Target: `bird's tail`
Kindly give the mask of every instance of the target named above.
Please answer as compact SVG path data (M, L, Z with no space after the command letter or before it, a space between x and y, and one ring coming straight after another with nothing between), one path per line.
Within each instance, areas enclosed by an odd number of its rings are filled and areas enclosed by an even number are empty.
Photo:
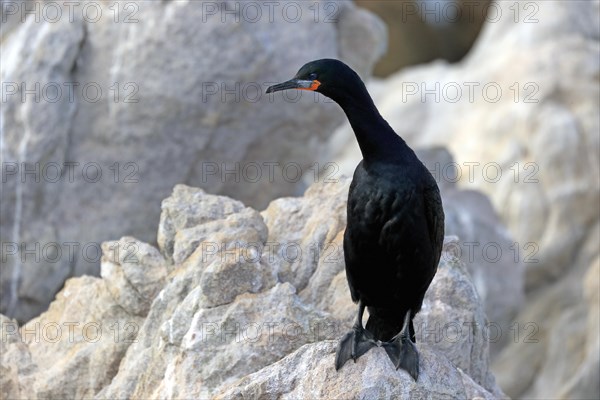
M412 312L409 310L372 307L367 307L369 314L369 318L366 324L366 329L373 334L375 338L383 342L389 341L390 340L401 331L406 312ZM410 337L414 342L414 329L411 317L410 326Z

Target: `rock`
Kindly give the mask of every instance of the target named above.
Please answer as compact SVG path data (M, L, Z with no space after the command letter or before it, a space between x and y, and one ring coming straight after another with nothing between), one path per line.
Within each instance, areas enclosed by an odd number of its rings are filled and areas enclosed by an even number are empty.
M511 343L500 354L493 364L493 370L500 384L511 397L521 397L542 398L550 396L562 398L596 398L600 392L597 377L600 372L598 357L600 349L599 340L597 291L593 292L598 286L598 258L587 270L579 268L573 271L562 280L531 297L524 308L518 315L510 333L512 337ZM515 373L514 368L515 362L522 366L519 373Z
M235 251L226 256L225 260L217 259L207 266L202 275L200 282L200 289L201 295L199 301L200 307L205 308L210 308L221 305L230 303L239 295L245 293L256 293L274 285L275 281L270 265L266 264L261 259L261 254L249 251Z
M66 96L59 96L55 101L53 91L57 82L73 82L71 72L76 65L79 48L84 40L84 27L80 22L71 23L63 20L56 23L35 24L32 17L24 23L13 24L10 34L2 37L3 59L13 62L3 62L1 71L4 96L1 116L3 121L2 138L2 191L0 205L0 226L3 233L3 271L1 283L3 289L0 299L1 312L25 321L40 313L47 305L68 276L70 268L79 255L72 252L73 245L83 246L93 240L79 242L77 236L58 236L53 226L64 218L79 218L79 213L70 211L73 207L56 212L57 198L65 194L54 181L60 176L57 167L71 161L65 153L74 123L76 105ZM48 85L51 102L40 99L42 82ZM34 93L23 99L20 84L37 94L37 102ZM41 182L42 166L48 177L46 184ZM13 5L25 6L24 2Z
M495 339L490 336L490 325L486 317L482 302L467 270L455 251L458 241L457 237L445 237L444 249L438 270L426 294L422 310L415 318L414 322L417 339L427 343L444 355L457 367L466 373L478 384L496 394L502 393L496 386L494 378L489 369L489 342Z
M284 359L238 381L222 392L217 398L336 398L341 396L349 398L387 398L391 397L412 398L427 394L439 397L460 398L472 398L477 395L486 398L501 398L505 396L496 385L494 378L489 369L487 323L480 300L465 268L452 251L456 238L449 240L438 271L426 296L423 309L415 319L418 348L421 355L420 377L418 384L406 373L394 369L383 349L373 349L355 363L348 363L337 373L334 368L334 354L337 341L324 341L304 346ZM349 304L349 293L346 287L346 300Z
M484 303L487 317L494 327L502 331L509 330L514 317L524 300L524 272L523 255L531 254L529 247L519 245L505 227L487 196L478 191L461 189L457 184L461 173L461 169L445 147L436 146L431 148L421 148L416 150L417 155L430 171L436 180L442 194L445 214L445 235L456 235L459 239L456 245L459 256L466 265ZM498 339L491 342L491 351L494 355L505 345L510 335L501 335Z
M254 250L257 251L256 247L261 248L267 237L267 229L259 213L255 210L246 207L242 212L229 216L225 219L211 222L179 231L175 236L174 251L173 257L175 262L178 263L183 261L192 254L195 249L200 246L205 257L210 257L211 254L220 254L229 251L233 251L237 248L243 249L245 256L251 260L255 257L250 253ZM231 242L221 233L226 229L230 236L245 238ZM229 247L223 247L222 243L230 242ZM206 240L210 237L212 241Z
M286 399L309 398L317 399L332 398L403 398L472 398L493 399L498 398L476 384L462 371L454 366L448 359L425 346L416 345L420 354L421 366L418 384L405 371L397 371L391 364L384 350L380 348L373 349L365 356L337 372L333 369L337 341L323 341L315 344L307 344L282 360L242 379L233 386L217 396L221 400L254 398L269 399Z
M21 393L20 397L35 398L90 398L110 382L118 370L120 361L129 345L134 342L143 318L128 313L114 302L103 280L90 277L82 277L69 280L50 307L44 314L21 327L18 332L12 333L8 353L2 352L3 365L8 362L18 369L17 381L19 385L8 386L8 390L14 393ZM15 389L20 386L19 392Z
M220 196L207 195L202 190L179 186L175 188L171 197L164 202L162 222L159 232L168 232L163 243L173 242L174 259L181 262L174 265L170 280L154 302L137 343L123 360L122 372L98 396L103 397L207 397L228 380L233 380L276 361L302 345L320 339L318 327L328 322L324 314L304 304L298 296L294 287L287 283L278 283L266 244L267 230L260 214L242 204ZM185 203L192 199L194 206L185 208ZM161 368L166 375L156 374Z
M527 249L519 247L501 221L487 196L478 191L453 189L445 191L443 195L443 201L446 219L446 235L456 235L459 239L454 245L461 259L467 267L484 305L487 317L493 329L502 332L509 331L514 318L524 302L524 266L520 258ZM497 339L490 341L492 355L496 354L510 339L510 335L502 334Z
M422 375L416 385L405 372L395 371L382 349L375 349L335 374L332 366L336 341L351 327L346 318L356 312L344 277L342 248L330 249L332 243L341 243L348 178L335 183L319 183L312 186L303 198L275 200L263 214L223 196L208 195L200 189L178 185L164 203L159 232L163 232L163 252L130 236L103 244L102 279L87 277L70 279L46 313L18 329L16 323L2 316L2 388L7 395L34 398L209 398L218 394L253 393L263 389L265 396L299 396L303 394L329 398L345 390L358 395L417 395L429 392L447 396L495 398L504 397L489 369L487 322L481 300L456 250L456 238L448 237L439 269L415 323L422 365ZM297 242L298 249L307 249L311 243L318 243L309 260L289 264L294 274L285 273L283 245ZM301 291L290 281L295 273L302 278L294 281L305 288ZM268 244L270 239L280 241L276 252ZM189 254L176 263L173 254Z
M344 8L338 22L340 52L338 56L342 59L356 71L361 71L364 77L370 76L377 61L386 53L387 47L387 40L381 40L387 37L387 32L386 27L380 19L370 12L362 8Z
M600 275L600 258L597 258L585 275L584 288L585 299L587 302L587 320L584 355L583 360L570 379L569 379L560 392L560 396L564 398L594 398L600 391L600 385L597 377L600 373L600 287L598 278Z
M151 243L160 213L159 203L176 183L189 183L217 193L232 195L254 205L264 205L277 196L302 193L304 182L294 176L298 167L304 176L314 162L311 155L323 146L330 131L343 120L343 113L327 101L315 108L313 94L300 99L263 94L269 84L288 78L307 60L325 57L356 59L362 75L367 77L381 49L368 45L355 50L350 46L384 42L381 24L348 1L255 3L235 2L170 2L49 4L37 2L3 2L2 47L6 62L2 62L3 102L1 116L3 123L3 189L1 195L0 220L8 255L1 283L0 311L25 322L43 311L69 275L99 274L101 241L129 235ZM361 39L344 38L358 29Z
M457 188L457 183L460 178L460 171L456 167L456 163L452 155L445 146L433 146L429 147L417 148L414 150L419 159L427 168L435 179L442 194Z
M212 221L222 219L230 215L241 211L244 207L243 203L223 196L206 196L204 191L183 185L176 185L171 196L162 201L161 209L162 209L157 237L159 247L165 256L172 259L174 251L175 235L182 230L206 223ZM177 261L179 262L188 257L182 256Z
M16 320L12 320L0 314L0 333L1 337L0 346L0 396L2 399L23 398L35 398L35 392L32 387L33 383L32 376L37 371L37 367L32 361L30 353L26 343L22 340L19 331L19 327Z
M158 232L158 244L165 257L177 264L184 262L199 246L203 261L215 255L222 255L229 251L243 251L245 256L249 259L255 259L252 250L260 250L267 238L267 229L261 216L257 211L245 206L240 202L224 196L207 195L204 191L183 185L177 185L174 189L172 195L163 201L161 219ZM238 240L228 240L229 237L237 237Z
M275 262L280 264L278 274L279 280L291 282L299 291L305 289L313 275L321 264L336 272L343 270L343 257L339 257L340 243L338 236L345 230L346 218L346 203L349 184L349 179L343 177L332 182L319 182L311 186L306 192L304 198L282 198L274 201L261 213L269 230L268 243L272 245L271 251ZM338 238L337 242L333 241Z
M153 300L164 285L168 271L165 258L161 255L157 249L146 243L141 242L131 237L125 237L118 241L102 243L103 255L101 269L101 275L107 283L107 287L115 302L132 314L145 316L149 310Z
M193 397L205 397L225 383L255 371L279 359L304 344L319 339L313 333L315 325L326 323L324 316L302 304L291 285L284 283L258 294L245 294L238 296L234 302L210 308L199 308L200 289L193 290L187 294L181 292L181 282L175 281L165 288L161 299L156 302L143 328L140 339L122 361L120 372L104 390L98 394L98 398L117 397L165 397L170 398ZM173 310L169 312L168 301L173 302L173 295L181 296ZM156 331L151 326L161 326Z

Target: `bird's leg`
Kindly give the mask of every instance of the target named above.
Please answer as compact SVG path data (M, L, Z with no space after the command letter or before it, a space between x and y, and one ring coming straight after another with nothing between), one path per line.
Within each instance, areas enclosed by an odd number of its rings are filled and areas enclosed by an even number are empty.
M357 319L351 330L343 336L339 343L336 352L335 367L337 371L350 359L356 360L370 349L378 345L371 333L364 328L362 322L365 306L361 300L359 304Z
M413 377L415 381L418 379L419 371L419 356L415 345L411 340L410 326L411 318L411 312L410 310L406 312L402 329L396 336L389 341L382 344L391 361L397 369L401 368L409 373Z

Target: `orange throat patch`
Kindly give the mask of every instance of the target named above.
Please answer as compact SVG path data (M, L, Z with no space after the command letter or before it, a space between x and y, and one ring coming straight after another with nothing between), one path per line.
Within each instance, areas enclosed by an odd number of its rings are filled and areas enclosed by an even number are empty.
M315 91L321 84L321 82L317 80L313 80L311 86L307 88L298 88L301 90Z

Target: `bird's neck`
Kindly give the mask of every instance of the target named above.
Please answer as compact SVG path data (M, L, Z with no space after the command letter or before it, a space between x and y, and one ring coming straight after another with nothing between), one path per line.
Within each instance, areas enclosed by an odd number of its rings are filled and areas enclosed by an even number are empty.
M383 160L387 158L397 159L402 156L404 149L408 147L402 138L398 136L378 111L372 99L365 88L364 92L338 102L345 113L353 129L365 162L373 160Z

